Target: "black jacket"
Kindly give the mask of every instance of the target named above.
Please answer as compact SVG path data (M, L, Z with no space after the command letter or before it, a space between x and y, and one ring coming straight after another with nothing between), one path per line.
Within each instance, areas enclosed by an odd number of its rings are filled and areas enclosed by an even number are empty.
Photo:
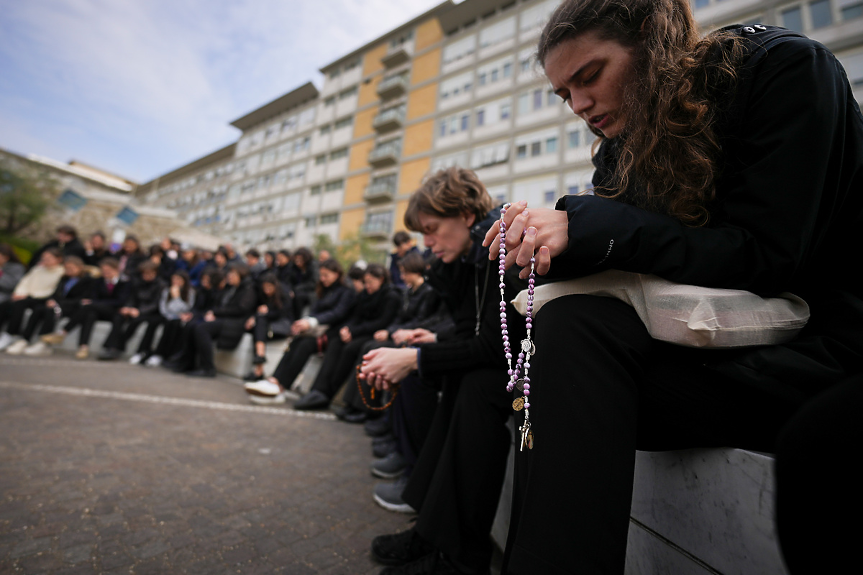
M684 284L747 290L768 297L787 290L805 299L810 306L811 320L799 337L789 344L719 355L714 368L734 378L757 378L759 383L802 388L832 382L849 373L859 372L863 349L863 286L851 276L856 268L847 256L860 244L859 232L863 227L863 119L846 77L836 58L819 43L787 30L771 27L747 35L740 27L730 27L752 40L734 97L716 129L723 149L723 165L708 226L691 228L670 217L635 207L629 191L617 201L593 196L564 196L556 207L569 213L569 248L551 263L556 277L574 277L612 269L655 275ZM594 185L606 183L616 160L615 141L610 139L601 145L595 159Z
M371 295L364 291L358 295L354 309L345 325L349 328L353 340L354 339L373 335L377 330L384 329L393 321L400 307L400 295L397 289L387 284Z
M77 278L73 278L65 275L61 278L56 290L50 299L54 300L61 309L67 310L79 303L82 299L91 298L95 282L100 280L95 280L90 276L85 274ZM74 279L78 279L73 283L69 283Z
M324 289L316 301L312 306L309 315L315 318L320 324L324 324L333 327L342 324L349 316L353 308L356 298L356 293L354 289L341 283L336 283Z
M64 256L75 256L85 260L86 256L86 251L82 243L76 238L71 241L61 245L61 243L56 239L50 241L33 253L27 267L28 270L39 263L42 253L49 248L59 248Z
M146 282L139 278L131 282L128 297L124 306L138 309L141 315L153 315L159 313L159 303L162 291L166 286L158 277L151 282Z
M256 301L255 286L251 277L245 277L238 286L228 286L223 290L217 303L211 310L218 320L224 321L224 326L219 335L217 345L218 349L233 349L238 345L245 331L245 320L254 313Z
M387 328L390 334L400 329L412 329L431 325L428 321L435 313L440 299L429 283L425 282L416 289L406 288L402 294L401 306L395 319Z
M419 357L419 372L424 377L432 377L454 371L462 371L478 368L492 368L507 369L501 338L500 297L498 266L488 260L488 250L481 245L486 232L500 215L500 208L495 208L487 214L485 219L472 227L470 233L474 244L466 256L447 265L439 260L432 264L428 281L441 296L449 309L455 326L450 339L422 345ZM510 341L518 342L525 337L525 321L511 305L507 303L508 328ZM514 265L506 273L504 280L505 301L509 302L523 289L527 287L527 282L518 278L518 270ZM478 307L480 311L480 333L475 332ZM506 385L505 372L502 386Z
M92 303L107 307L113 307L118 309L124 305L128 299L130 291L130 286L129 282L123 280L119 280L110 292L104 279L98 279L93 282L90 298Z

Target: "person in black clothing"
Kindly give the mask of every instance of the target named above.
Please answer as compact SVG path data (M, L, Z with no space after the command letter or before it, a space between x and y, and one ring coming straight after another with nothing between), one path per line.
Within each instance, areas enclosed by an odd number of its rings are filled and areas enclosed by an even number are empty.
M129 281L137 274L138 266L146 260L148 256L142 251L141 244L135 235L128 235L124 238L120 251L115 255L119 263L120 277L125 281Z
M284 292L278 279L275 274L267 272L260 277L256 313L246 320L245 329L253 334L255 352L252 371L245 376L246 381L257 381L263 378L266 359L266 343L272 340L283 339L289 336L291 332L292 318L292 307L288 295Z
M101 360L114 360L121 357L127 342L141 324L147 323L146 331L137 351L130 362L135 365L151 354L156 328L163 323L163 319L159 311L159 300L165 285L158 276L159 266L151 260L140 264L135 278L131 283L128 299L112 318L112 329L103 345L103 350L97 358Z
M284 249L274 253L274 261L273 270L284 287L289 291L292 289L292 279L291 277L293 265L291 262L291 254L289 250Z
M191 284L189 274L184 270L177 270L171 277L171 284L162 290L159 302L159 312L163 321L163 331L154 354L144 359L143 364L149 367L156 367L161 365L165 357L171 357L177 350L182 348L183 340L183 327L194 318L194 308L196 301L196 290ZM210 282L210 277L206 276L206 282Z
M100 231L96 231L90 235L89 239L85 243L86 256L82 259L87 266L98 267L100 261L105 258L113 255L106 242L106 238L104 233Z
M400 288L405 288L406 284L402 277L399 269L401 262L406 255L412 253L420 254L418 250L413 244L413 240L410 235L405 231L400 231L395 233L392 240L396 251L390 254L389 271L390 269L391 280L393 285Z
M215 339L219 349L234 349L242 338L246 319L254 313L256 300L254 283L249 275L247 265L234 263L227 266L226 285L215 305L204 313L202 321L190 323L185 330L185 339L184 356L179 359L178 364L174 369L178 372L184 372L191 376L200 377L215 377L214 350L213 340Z
M272 376L264 380L244 385L251 402L261 404L284 403L289 390L311 356L325 346L327 341L339 338L338 328L349 317L357 296L353 288L344 284L344 272L337 260L328 260L321 263L315 301L308 315L294 322L291 327L292 338L287 349Z
M722 446L776 452L783 427L809 420L811 404L824 394L858 383L863 357L863 289L846 256L859 242L863 213L863 119L841 64L824 46L797 33L765 25L729 26L700 38L687 0L568 0L556 10L540 37L538 56L554 89L601 139L595 155L594 196L564 196L553 211L516 204L506 212L508 263L522 264L535 253L538 273L557 278L577 277L611 269L658 276L681 284L748 291L766 298L788 291L807 301L811 314L808 324L792 341L779 345L718 350L684 348L653 340L632 307L616 299L574 295L547 302L535 319L530 417L535 435L534 449L516 453L517 470L504 573L619 573L624 571L636 449L659 450ZM777 530L792 572L809 558L825 572L843 571L838 565L853 564L853 546L822 548L807 537L789 549L781 538L788 525L810 516L780 508ZM846 491L839 506L825 506L819 491L810 492L810 506L823 509L817 529L845 529L843 518L857 515L863 506L858 488ZM782 470L793 449L777 452L776 470ZM487 239L496 259L495 228Z
M387 271L382 264L370 264L366 269L364 276L365 291L360 293L350 317L338 331L338 337L329 340L322 364L310 391L294 404L294 408L300 410L325 409L347 378L353 375L358 353L377 331L383 329L392 322L399 309L400 293L389 284Z
M40 262L41 255L46 249L53 248L58 248L63 256L74 256L84 260L86 257L86 251L83 245L77 237L77 231L73 226L67 225L61 225L56 230L56 238L48 242L31 255L30 261L28 265L28 270Z
M500 215L486 189L472 171L453 167L432 175L410 199L404 220L409 229L423 233L425 245L438 257L429 274L429 281L445 300L456 324L452 339L399 349L381 347L366 354L361 375L378 388L391 387L415 370L426 382L436 382L442 391L440 403L412 473L401 495L402 501L420 513L414 527L400 534L380 536L373 541L372 554L379 562L394 566L383 573L424 573L423 569L440 567L442 572L487 572L491 557L490 530L500 495L511 437L506 425L511 413L512 395L506 391L507 365L501 342L501 312L513 319L517 314L510 304L500 307L501 292L497 266L490 264L481 243L486 232ZM508 303L525 285L511 269L504 281L504 298ZM516 342L523 338L524 324L510 318L508 338Z
M52 352L49 344L58 320L63 317L69 317L79 309L83 298L90 297L93 287L94 279L87 273L84 262L76 256L67 256L64 260L64 275L61 279L54 294L45 302L45 306L40 308L34 308L26 330L35 330L36 325L41 322L40 335L40 341L24 350L24 355L46 355Z
M311 252L308 248L301 247L294 252L290 269L289 282L293 305L294 317L300 317L305 309L313 303L315 295L317 276L317 268Z
M177 268L177 261L169 257L161 245L152 245L148 251L148 259L157 266L157 277L166 284L170 281L171 276Z
M120 279L119 270L119 262L114 258L106 258L100 262L101 279L93 282L91 295L81 300L79 309L72 314L69 322L63 327L62 331L49 337L49 342L53 344L60 344L70 332L80 325L81 329L79 336L79 348L76 354L76 359L86 359L89 355L89 344L93 326L98 321L111 321L115 313L128 299L130 286L128 282Z
M261 256L259 250L251 249L245 252L246 264L250 267L250 272L255 282L259 284L261 281L261 277L268 271L265 263Z

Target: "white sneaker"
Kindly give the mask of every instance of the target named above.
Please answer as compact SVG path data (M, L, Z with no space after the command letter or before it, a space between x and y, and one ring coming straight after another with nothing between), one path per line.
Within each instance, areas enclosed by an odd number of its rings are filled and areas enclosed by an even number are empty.
M250 395L268 398L273 398L277 396L281 393L281 387L277 384L265 379L244 384L245 391Z
M145 366L150 367L159 367L163 360L161 356L157 355L150 356L145 362Z
M8 347L14 342L16 338L4 331L4 332L0 333L0 351L4 350Z
M129 364L134 365L138 365L141 363L145 356L143 353L135 353L129 360Z
M47 356L53 354L53 349L41 341L37 342L37 343L30 345L23 350L23 354L29 356Z
M13 343L6 348L6 353L12 355L18 355L22 354L29 344L28 340L19 339Z
M280 393L275 396L262 396L250 394L248 396L249 400L253 403L259 405L267 405L282 404L286 403L286 398L284 393Z

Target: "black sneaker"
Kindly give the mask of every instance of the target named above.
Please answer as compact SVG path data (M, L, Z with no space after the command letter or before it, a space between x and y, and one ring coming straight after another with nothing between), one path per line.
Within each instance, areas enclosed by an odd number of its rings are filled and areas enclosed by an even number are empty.
M364 430L367 435L374 437L385 435L391 431L391 426L388 417L381 417L376 419L372 419L365 422Z
M390 436L387 440L379 442L373 443L372 448L373 456L377 458L384 458L396 451L398 444L394 437Z
M373 539L371 550L372 557L378 562L384 565L397 566L408 564L428 554L433 551L433 547L422 539L416 532L415 526L407 530L399 533L379 536Z

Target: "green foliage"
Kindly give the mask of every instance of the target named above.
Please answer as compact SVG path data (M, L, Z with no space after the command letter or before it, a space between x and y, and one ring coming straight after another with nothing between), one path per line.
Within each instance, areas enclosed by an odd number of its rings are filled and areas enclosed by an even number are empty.
M343 239L341 243L333 248L327 248L330 252L342 265L347 270L352 264L361 259L369 263L379 263L384 264L387 256L387 252L381 249L367 239L362 237L357 234L352 234ZM332 245L331 240L326 236L328 242Z
M40 243L38 241L6 235L0 232L0 243L5 243L10 245L16 253L20 260L25 264L29 262L32 253L36 251L40 247Z
M0 158L0 234L8 236L14 236L32 225L36 225L44 215L53 199L59 192L59 186L57 182L45 174L34 169L17 165L13 165L7 160Z

